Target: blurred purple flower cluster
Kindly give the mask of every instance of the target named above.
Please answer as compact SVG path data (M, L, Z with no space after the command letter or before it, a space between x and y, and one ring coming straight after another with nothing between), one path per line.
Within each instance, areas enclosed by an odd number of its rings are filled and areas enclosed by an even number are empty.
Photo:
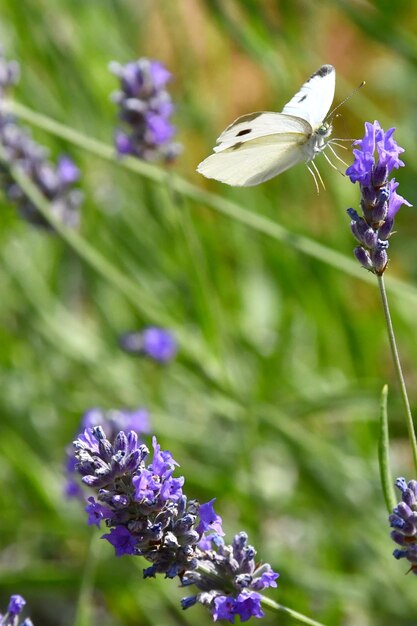
M125 351L131 354L142 356L147 356L156 361L163 363L167 363L175 357L177 350L177 343L172 333L166 329L155 327L149 327L141 331L132 331L124 333L119 339L119 345Z
M8 62L0 55L0 142L4 156L0 163L0 183L8 199L17 205L20 215L31 224L47 230L53 230L50 225L27 197L24 192L14 180L10 173L9 164L17 166L28 176L49 203L53 214L60 222L70 227L77 227L79 222L79 209L82 199L82 193L71 186L79 179L79 170L68 156L61 156L55 167L48 159L48 151L34 141L28 131L22 129L14 116L4 111L4 98L9 87L13 85L18 81L19 73L18 64L14 61Z
M3 99L6 95L9 89L14 85L18 83L20 76L20 67L17 61L7 61L4 56L2 49L0 47L0 99Z
M120 80L120 90L113 93L112 98L119 107L119 118L122 123L122 128L116 130L115 141L116 149L120 155L132 155L148 161L154 161L160 159L170 162L176 158L181 150L181 145L171 141L175 133L175 129L170 120L174 107L166 86L171 78L171 73L158 61L145 58L141 58L135 61L122 65L114 61L110 63L109 68Z

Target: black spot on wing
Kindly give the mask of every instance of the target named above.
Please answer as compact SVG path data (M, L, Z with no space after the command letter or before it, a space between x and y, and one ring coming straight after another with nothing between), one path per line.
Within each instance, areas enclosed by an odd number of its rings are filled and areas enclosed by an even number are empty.
M305 95L304 95L299 99L298 103L300 103L304 101L307 97L306 93Z
M258 111L255 113L247 113L246 115L242 115L239 117L227 127L224 131L225 132L232 129L233 128L239 124L245 123L247 122L251 122L261 115L262 115L263 111Z
M245 135L251 132L251 131L250 127L249 129L244 129L238 132L236 135L238 137Z

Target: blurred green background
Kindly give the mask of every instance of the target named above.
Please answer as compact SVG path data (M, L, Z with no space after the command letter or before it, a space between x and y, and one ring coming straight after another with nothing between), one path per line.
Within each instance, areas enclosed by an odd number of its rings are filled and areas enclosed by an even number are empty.
M62 498L64 453L87 407L147 407L155 435L180 463L189 495L205 501L215 496L228 538L244 528L261 559L269 561L281 576L271 598L331 626L410 625L417 623L416 579L404 575L408 565L394 560L377 466L378 405L382 385L388 382L393 474L413 477L404 419L388 349L378 293L363 270L354 274L338 269L328 256L320 260L297 250L296 236L281 241L171 189L169 182L156 184L34 127L33 135L50 148L53 156L67 151L82 169L83 206L81 236L138 285L138 306L81 259L58 237L51 237L28 226L2 197L0 232L0 481L0 599L3 610L11 592L25 595L35 626L167 626L212 623L201 606L182 613L178 601L184 594L174 581L141 579L141 559L115 558L111 547L98 539L100 532L87 527L81 505ZM210 153L215 138L236 116L257 110L280 110L310 74L325 62L337 67L336 104L364 79L368 84L339 110L334 136L361 137L364 121L378 119L384 128L395 125L407 166L398 175L403 196L416 205L417 4L408 1L210 0L1 0L0 37L7 57L19 60L23 76L15 92L16 100L81 132L111 144L116 111L108 96L118 83L106 67L112 59L122 63L146 55L163 61L176 77L170 88L177 105L175 121L185 152L171 168L197 186L216 193L219 207L226 198L252 212L351 258L354 245L345 208L358 205L358 190L319 157L316 161L328 189L318 195L303 164L256 188L234 189L197 176L195 165ZM123 354L116 345L119 332L158 323L171 328L182 341L176 361L164 367ZM390 299L412 404L417 400L416 292L398 288ZM392 239L387 284L394 276L417 288L416 209L403 207L397 219L397 235ZM286 617L267 613L263 624L290 624Z

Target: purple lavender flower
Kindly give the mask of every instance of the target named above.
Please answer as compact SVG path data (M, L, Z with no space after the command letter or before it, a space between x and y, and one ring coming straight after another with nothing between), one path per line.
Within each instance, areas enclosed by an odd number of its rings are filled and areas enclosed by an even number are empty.
M401 492L402 496L402 500L394 509L392 513L389 517L390 524L393 529L391 533L391 538L402 548L394 550L393 555L396 559L400 559L405 558L411 564L410 571L417 575L417 480L412 480L407 483L405 478L401 477L396 480L396 486Z
M79 170L68 156L61 156L55 166L47 160L48 152L33 140L28 132L20 127L15 117L3 111L1 105L7 89L18 81L19 71L17 63L13 62L7 62L0 54L0 143L5 154L4 160L0 163L0 184L3 188L7 198L16 205L21 216L27 221L33 225L48 231L54 231L49 223L32 203L10 174L9 165L16 165L23 170L50 204L51 211L56 218L68 227L74 228L78 226L79 220L79 208L82 201L82 195L80 191L71 187L79 178Z
M11 596L9 602L7 612L3 615L0 614L0 626L19 626L20 622L19 616L23 609L26 604L26 602L22 596L16 594ZM33 626L32 621L27 617L22 623L21 621L21 626Z
M364 138L354 142L361 147L353 150L355 161L346 171L352 183L359 182L361 191L361 206L363 213L363 218L352 207L347 211L351 219L351 231L361 245L356 248L354 252L357 259L364 268L378 275L383 275L388 262L387 250L389 245L388 240L392 233L396 213L403 204L411 206L403 197L396 193L398 185L394 178L388 179L393 170L405 165L399 156L405 150L396 143L393 137L395 129L392 128L385 132L377 121L372 124L366 121Z
M88 433L78 438L74 443L77 460L77 471L81 474L83 482L96 490L96 499L92 499L93 510L87 512L95 514L99 502L103 507L94 521L104 519L110 532L103 537L115 547L116 555L135 554L143 556L153 564L143 572L146 578L161 573L173 578L194 565L196 545L200 535L192 528L198 511L197 504L193 501L188 502L182 491L183 477L173 478L172 474L177 464L168 451L161 451L158 442L153 438L153 457L151 463L146 463L149 451L145 445L138 443L136 433L119 431L112 444L106 437L101 426L96 426Z
M198 561L200 568L186 573L182 580L183 586L194 584L201 591L195 595L187 597L182 600L182 605L184 609L198 602L208 607L214 619L227 619L233 623L236 615L240 617L241 621L245 621L251 617L264 617L260 605L261 597L258 592L268 587L277 587L276 579L280 576L273 571L270 565L266 563L257 566L255 562L256 551L252 546L248 545L246 533L242 532L235 536L232 545L226 545L221 537L217 534L210 534L200 540L199 544Z
M106 436L110 439L114 439L119 431L123 431L126 433L133 431L140 437L149 432L149 414L147 410L140 407L133 410L124 409L118 410L113 409L106 411L100 408L95 407L86 411L82 417L79 429L79 436L87 445L92 446L96 443L96 439L92 437L91 429L96 426L101 425ZM72 446L67 449L66 470L67 478L64 491L67 498L84 498L84 492L79 483L75 478L79 475L75 467L77 463ZM99 450L97 445L96 453Z
M170 119L174 109L170 96L166 89L166 85L171 79L171 74L160 62L145 58L141 58L136 61L128 63L124 66L116 62L110 62L109 69L120 79L120 90L112 95L114 102L119 105L119 118L122 123L122 128L117 129L115 137L115 145L119 155L132 155L148 161L153 161L161 158L168 162L174 160L181 150L181 145L171 142L175 132L175 127L171 124Z
M177 344L172 332L162 328L154 327L149 327L142 331L135 331L124 333L119 339L119 344L122 349L130 354L141 355L146 355L158 362L165 363L170 361L175 357L177 350Z
M144 578L151 578L160 572L169 578L179 577L182 587L196 586L196 593L184 598L181 603L184 610L199 602L207 607L214 620L227 619L233 623L237 615L241 621L263 616L260 591L269 587L276 587L278 576L268 563L260 564L255 563L256 550L248 544L247 535L242 532L236 535L231 545L226 545L222 537L221 518L215 513L212 500L201 505L195 500L188 500L183 491L184 477L172 477L177 464L169 451L162 451L154 436L152 461L148 464L149 449L144 445L138 443L136 434L121 431L111 440L106 437L101 426L97 425L79 437L74 443L78 471L81 475L83 482L95 490L95 497L91 497L86 508L89 524L99 524L103 521L110 531L102 536L114 547L116 556L131 555L144 557L151 565L144 570Z

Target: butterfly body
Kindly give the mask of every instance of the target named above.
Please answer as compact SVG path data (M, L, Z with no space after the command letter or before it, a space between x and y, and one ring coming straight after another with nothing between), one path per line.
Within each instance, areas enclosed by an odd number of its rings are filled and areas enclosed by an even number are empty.
M199 164L197 171L206 176L234 186L252 186L270 179L300 162L312 161L325 147L332 130L330 123L324 121L333 100L335 85L335 71L332 65L324 65L308 79L291 100L286 104L281 113L263 111L242 116L229 125L218 138L212 154Z

